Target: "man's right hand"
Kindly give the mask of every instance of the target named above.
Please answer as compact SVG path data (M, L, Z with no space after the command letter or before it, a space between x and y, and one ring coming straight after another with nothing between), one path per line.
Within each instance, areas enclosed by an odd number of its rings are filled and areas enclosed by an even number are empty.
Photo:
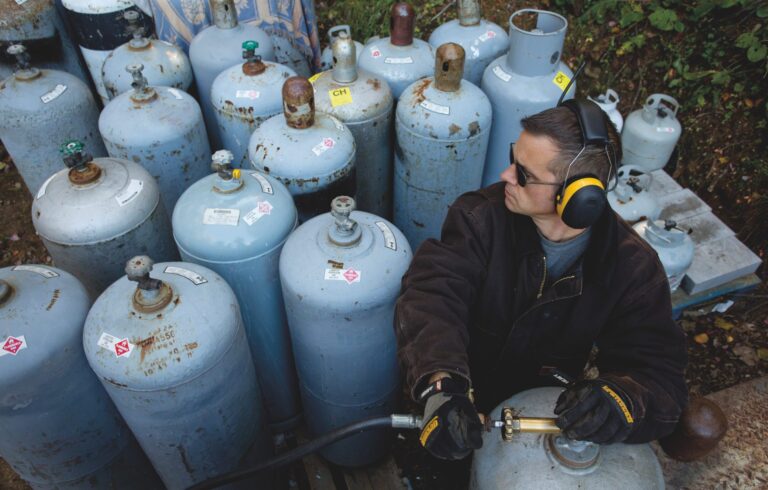
M431 454L440 459L453 460L462 459L470 454L473 450L482 447L482 437L483 425L473 404L469 397L466 384L449 377L445 377L436 380L423 391L419 399L422 402L426 401L420 437L420 442Z

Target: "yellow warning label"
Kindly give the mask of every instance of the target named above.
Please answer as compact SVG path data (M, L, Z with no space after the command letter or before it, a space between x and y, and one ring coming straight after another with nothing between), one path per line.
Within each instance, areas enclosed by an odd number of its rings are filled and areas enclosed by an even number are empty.
M622 399L618 395L618 394L609 387L603 384L602 389L612 397L618 405L623 413L628 424L632 424L634 421L627 407Z
M561 90L565 90L565 89L570 81L570 78L566 74L559 70L556 75L553 79L553 83L558 86Z
M422 446L426 446L426 442L433 431L438 427L439 423L438 416L434 416L429 422L422 431L420 437L420 441Z
M328 92L332 106L336 107L352 103L352 96L351 91L348 87L338 88L329 90Z
M311 83L313 83L325 73L326 72L320 72L316 74L307 79Z

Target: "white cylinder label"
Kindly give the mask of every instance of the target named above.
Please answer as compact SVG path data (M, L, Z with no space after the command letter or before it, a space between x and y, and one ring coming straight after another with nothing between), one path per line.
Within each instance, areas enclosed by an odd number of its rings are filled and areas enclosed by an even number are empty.
M44 277L49 278L59 277L59 274L56 272L40 266L30 265L19 265L12 268L13 271L26 271L36 273Z
M496 65L492 70L494 74L495 75L500 79L508 83L511 78L511 75L507 73L498 65Z
M430 111L446 115L450 115L450 107L445 106L434 103L428 100L423 100L420 104L420 106Z
M204 210L203 220L203 224L208 225L220 225L237 226L239 218L240 212L238 209L210 208Z
M54 89L40 97L41 101L46 104L50 102L58 97L67 90L67 86L62 84L58 84Z
M208 282L206 278L190 270L179 267L173 266L167 266L164 271L166 273L180 276L190 280L193 284L198 285L203 284Z
M131 179L127 186L116 195L115 198L120 207L124 206L137 197L141 192L143 188L143 181L136 179Z
M402 58L389 57L385 58L384 63L391 64L411 64L413 63L413 59L409 56L410 57L400 57Z
M396 239L393 232L385 222L381 221L378 221L374 223L381 231L383 235L385 243L385 247L395 251L397 250L397 246Z
M257 172L252 172L254 173L249 174L258 181L261 187L262 191L267 194L274 194L273 188L270 182L262 175Z

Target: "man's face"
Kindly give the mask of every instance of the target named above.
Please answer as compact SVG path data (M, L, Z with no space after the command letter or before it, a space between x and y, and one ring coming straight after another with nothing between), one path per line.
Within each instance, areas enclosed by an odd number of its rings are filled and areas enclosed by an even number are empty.
M516 165L511 165L504 170L500 176L505 183L505 205L512 212L533 217L542 217L556 214L554 198L558 188L554 185L544 185L540 183L558 183L557 177L547 168L550 161L558 155L558 149L550 139L544 136L536 136L523 131L514 146L514 161L518 163L523 167L527 177L527 183L525 187L521 187L518 182Z

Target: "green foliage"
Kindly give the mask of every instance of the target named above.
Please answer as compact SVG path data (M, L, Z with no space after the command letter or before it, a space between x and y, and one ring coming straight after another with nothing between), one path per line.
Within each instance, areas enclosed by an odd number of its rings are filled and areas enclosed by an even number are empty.
M674 30L681 33L684 29L684 25L678 18L677 13L673 10L661 7L657 7L648 17L650 24L660 30L665 31L670 31Z

